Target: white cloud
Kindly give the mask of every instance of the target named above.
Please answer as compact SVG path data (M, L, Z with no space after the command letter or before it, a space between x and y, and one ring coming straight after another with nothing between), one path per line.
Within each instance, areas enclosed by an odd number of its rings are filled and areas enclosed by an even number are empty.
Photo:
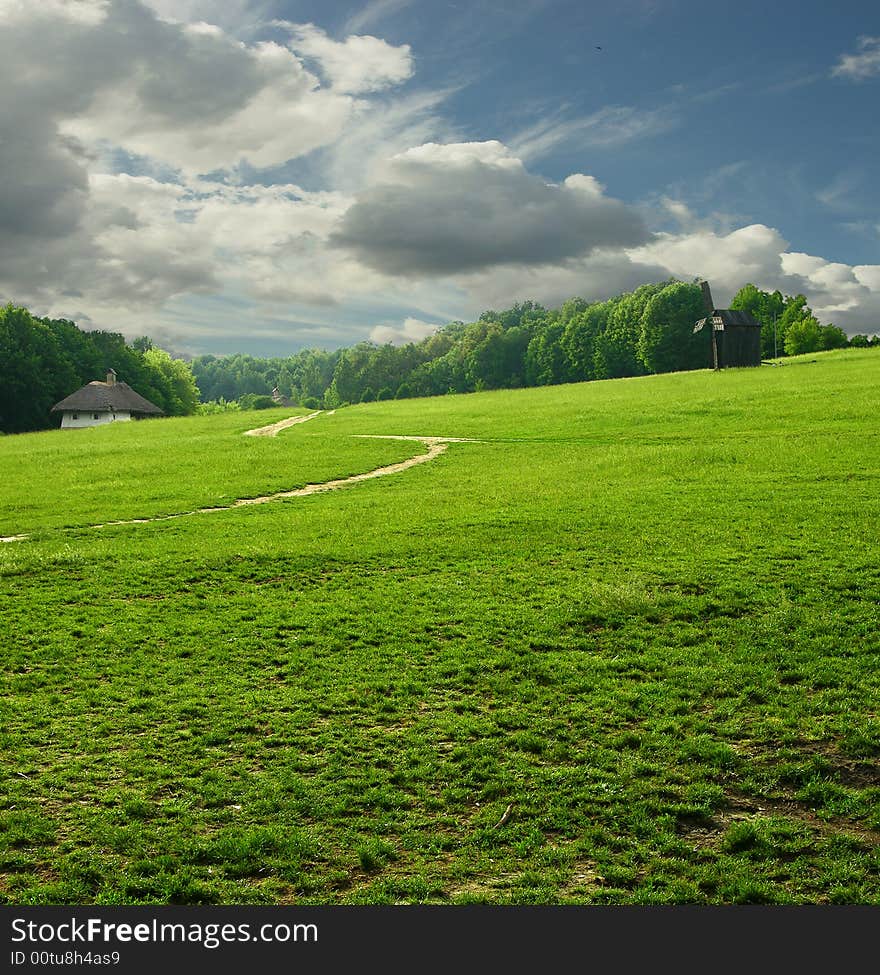
M832 71L832 75L846 78L857 81L861 81L873 76L880 74L880 36L863 36L858 39L857 48L859 53L842 55L839 62Z
M0 89L7 93L0 121L0 293L48 314L63 305L106 327L139 313L143 318L177 295L220 292L234 281L242 292L268 299L328 304L375 284L376 273L338 254L326 258L322 239L350 201L336 193L305 193L295 186L241 188L232 184L234 166L245 160L254 167L272 167L333 143L370 102L324 88L291 50L272 42L243 43L213 24L170 22L136 0L52 0L39 4L0 0L0 26L6 43L0 69ZM227 170L226 178L198 179L196 173Z
M710 230L717 224L717 220L700 216L687 204L683 200L665 195L661 195L656 202L654 213L661 218L664 213L669 215L681 231L691 233L699 231Z
M746 282L758 283L757 279L773 273L777 279L784 276L780 255L787 249L787 243L776 230L760 224L753 224L723 235L704 230L682 234L659 234L654 241L645 246L628 252L631 259L664 267L674 276L687 280L695 277L710 280L716 301L727 300Z
M514 135L509 141L511 149L520 158L526 161L543 157L563 145L573 145L583 148L603 149L616 147L635 140L646 138L668 131L680 124L677 115L668 108L640 111L628 106L608 106L582 118L567 119L559 112L544 117L538 122Z
M90 276L82 280L94 304L157 305L175 294L211 291L219 286L209 250L201 244L190 223L178 219L177 214L185 200L186 193L181 187L160 183L148 177L134 177L123 174L115 176L95 175L90 178L92 205L84 221L84 230L97 249Z
M40 0L39 9L43 17L54 21L61 20L71 24L94 25L101 23L106 17L111 0ZM35 5L27 0L0 0L0 18L8 24L28 22L33 16Z
M715 300L725 306L745 283L752 283L764 290L779 290L785 294L804 294L818 319L825 324L833 323L851 332L862 330L880 323L880 265L852 266L788 249L788 243L776 230L757 223L722 235L704 231L680 235L661 235L658 240L646 247L628 251L632 260L650 260L686 281L696 276L710 281Z
M410 148L390 158L389 174L392 178L399 176L404 179L413 177L415 167L451 169L466 171L476 164L517 173L524 169L522 162L512 154L508 148L498 141L493 141L449 144L428 143Z
M413 68L407 47L396 48L376 38L350 38L339 44L308 24L303 29L304 46L318 53L336 85L324 88L292 49L261 40L248 45L210 23L180 23L159 19L154 11L137 2L53 0L42 5L5 2L0 7L0 20L6 44L2 74L8 92L14 90L28 109L28 126L50 125L52 138L61 133L98 152L109 145L191 174L234 168L244 162L258 168L275 167L337 141L355 117L365 114L367 103L351 96L386 88L408 78ZM66 29L57 30L57 18L66 18Z
M874 292L880 293L880 265L859 265L852 268L857 281L865 287Z
M378 22L387 17L411 5L414 0L369 0L362 9L348 19L345 25L346 31L353 34L358 33L368 26Z
M307 192L292 184L265 186L233 186L201 180L185 186L122 174L91 177L93 206L87 226L99 251L108 257L98 260L91 292L96 299L134 307L185 292L215 293L228 288L261 301L327 305L378 287L375 273L335 254L328 255L323 240L350 202L343 195L330 192Z
M388 158L435 139L453 142L459 134L440 114L439 107L451 92L442 90L403 94L392 100L358 100L351 120L337 139L320 154L321 170L328 184L347 191L355 191L380 180L387 165Z
M786 252L781 255L780 260L781 267L786 273L808 278L828 263L824 259L799 252Z
M851 332L880 327L880 265L852 266L801 253L787 253L782 255L782 266L787 273L798 276L800 286L795 289L797 293L804 293L818 319L825 323L831 322Z
M604 249L545 268L498 268L459 277L480 308L506 306L531 298L553 308L572 296L599 301L649 282L657 282L673 277L687 281L697 278L709 280L718 306L726 306L745 283L752 283L764 290L804 295L820 322L836 324L850 333L875 331L880 321L880 265L851 266L804 253L788 251L788 242L774 229L758 223L726 233L713 232L702 227L673 234L659 234L648 244L633 248Z
M370 331L370 340L378 344L391 343L397 345L407 344L411 342L416 343L437 331L439 325L429 323L413 317L406 317L401 326L387 325L377 325Z
M307 153L336 139L350 116L352 105L350 97L322 89L293 53L278 44L265 42L246 47L218 30L207 30L191 25L161 25L153 21L157 36L150 52L112 85L101 84L85 111L62 120L60 130L90 145L105 141L136 154L157 158L176 168L192 173L234 168L244 161L256 167L271 167ZM111 48L122 40L113 34L105 39Z
M277 20L274 25L286 28L291 34L290 47L300 55L316 61L322 74L336 92L355 94L379 91L399 84L410 78L415 68L409 45L395 47L376 37L351 35L341 42L333 40L324 31L312 24L299 25Z
M253 34L268 20L273 4L272 0L225 0L221 3L216 0L144 0L145 5L153 10L161 19L173 23L185 23L207 22L239 37L249 36Z

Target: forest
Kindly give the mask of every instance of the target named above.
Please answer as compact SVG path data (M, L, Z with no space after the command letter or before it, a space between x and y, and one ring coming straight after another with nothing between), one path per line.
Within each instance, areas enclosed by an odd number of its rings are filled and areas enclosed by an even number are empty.
M191 364L203 400L221 404L268 395L274 390L292 402L312 408L333 408L349 403L564 383L706 368L712 363L708 330L693 334L693 324L705 314L700 286L670 278L599 302L574 297L555 310L527 300L503 311L487 310L474 323L451 322L420 342L396 345L365 342L333 352L307 349L287 358L258 359L245 355L196 357ZM850 338L837 326L819 324L803 295L791 296L766 292L749 283L738 292L730 307L751 312L762 324L762 358L767 359L847 346L880 345L880 338L858 335Z
M315 409L370 401L577 382L707 368L711 363L709 331L693 332L693 324L705 314L699 283L668 279L598 302L574 297L553 310L529 300L502 311L487 310L474 322L453 321L419 342L399 345L364 342L337 350L305 349L284 358L256 358L246 354L197 356L189 362L155 346L147 335L128 342L121 333L80 330L72 321L40 318L12 304L0 309L0 432L12 433L58 426L50 407L85 383L104 377L108 368L170 416L273 405L272 392L289 403ZM786 296L747 284L735 295L730 307L750 311L762 324L762 358L768 359L848 346L880 346L878 334L849 336L837 326L820 324L802 295Z

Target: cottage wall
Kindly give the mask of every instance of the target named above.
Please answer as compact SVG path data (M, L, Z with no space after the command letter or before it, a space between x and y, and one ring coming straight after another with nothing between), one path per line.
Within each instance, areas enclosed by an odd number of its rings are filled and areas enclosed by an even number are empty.
M62 415L61 428L81 428L102 425L106 423L131 420L131 414L127 411L119 411L99 410L97 411L64 411Z

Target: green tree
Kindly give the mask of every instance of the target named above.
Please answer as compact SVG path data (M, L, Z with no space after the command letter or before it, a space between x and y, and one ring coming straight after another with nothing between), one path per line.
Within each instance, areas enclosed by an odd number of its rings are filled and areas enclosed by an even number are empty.
M66 393L71 393L77 388L91 381L104 379L108 368L113 367L122 375L123 366L121 360L125 342L119 335L119 343L107 360L107 350L99 347L95 339L100 333L88 333L81 330L70 320L60 320L42 319L43 323L53 334L63 357L68 361L75 375L67 378L68 386ZM138 368L143 368L138 356L132 357L137 360Z
M827 350L847 347L849 343L846 333L839 327L829 324L820 328L820 349Z
M169 415L188 415L196 412L200 401L200 393L191 368L184 360L172 358L167 351L154 347L145 352L143 358L150 371L150 378L162 402L154 401Z
M796 320L787 326L785 337L785 350L787 355L792 356L814 352L821 349L821 329L817 320L811 316L805 316Z
M335 384L335 379L330 384L324 391L320 400L316 397L306 397L303 401L303 405L310 409L318 409L322 407L325 409L337 409L342 405L342 401Z
M607 301L592 303L571 317L567 323L561 339L561 343L569 363L570 374L575 381L589 380L595 378L595 363L596 339L606 330L610 314L616 302L616 298Z
M363 391L358 381L357 370L354 357L354 350L344 350L335 366L331 385L339 401L352 402L361 401Z
M45 323L33 317L27 309L10 303L0 310L0 431L10 433L48 428L55 423L50 412L53 405L76 388L76 375L70 361L65 358L52 331Z
M638 354L638 344L641 334L641 318L648 301L671 281L643 285L631 293L620 296L609 313L606 329L595 341L593 359L596 378L614 378L628 376L645 375L646 369Z
M565 325L558 320L546 325L535 333L528 345L525 358L525 375L527 386L556 384L571 381L573 377L573 371L562 341L565 331Z
M302 396L320 398L331 380L337 363L341 354L339 350L329 353L318 350L308 350L296 358L296 365L299 376L299 384Z
M570 322L582 315L590 306L590 303L584 299L579 297L575 297L564 302L557 315L557 320L564 326L568 326Z
M469 389L495 389L510 386L512 375L522 372L521 350L524 331L521 326L513 326L506 332L500 322L480 320L466 335L465 346L470 345L470 350L464 358L466 380Z
M492 310L484 311L479 318L479 322L497 322L505 330L516 327L526 327L533 328L546 322L548 315L547 309L539 303L530 300L515 304L512 308L500 312Z
M804 295L799 294L795 296L786 296L782 315L777 319L777 347L788 355L797 354L788 351L787 335L790 329L795 325L802 322L809 323L799 327L797 331L806 335L811 335L819 328L819 323L812 315L812 311L808 306ZM797 337L793 342L794 347L803 344ZM807 351L814 351L817 349L808 349Z
M681 282L673 282L651 297L646 304L642 315L640 335L637 348L638 357L648 371L655 373L704 368L710 365L709 331L704 329L694 334L693 326L705 313L700 285Z
M454 345L449 351L442 355L425 363L414 370L410 377L410 384L414 396L427 396L442 395L455 388L456 377L453 359L455 350Z

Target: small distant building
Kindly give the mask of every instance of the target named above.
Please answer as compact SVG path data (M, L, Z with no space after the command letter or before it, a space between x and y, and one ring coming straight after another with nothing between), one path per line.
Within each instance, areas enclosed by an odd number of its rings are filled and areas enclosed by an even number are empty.
M114 369L109 369L105 382L93 380L52 407L52 412L61 412L61 428L81 428L163 414L162 410L136 392L127 383L118 381Z
M708 282L702 281L701 285L706 313L706 317L695 323L693 331L698 332L708 323L712 328L712 368L717 369L729 367L748 367L761 365L761 323L748 311L715 308Z
M293 405L290 399L282 394L277 386L272 389L271 396L273 401L278 405L288 407Z

